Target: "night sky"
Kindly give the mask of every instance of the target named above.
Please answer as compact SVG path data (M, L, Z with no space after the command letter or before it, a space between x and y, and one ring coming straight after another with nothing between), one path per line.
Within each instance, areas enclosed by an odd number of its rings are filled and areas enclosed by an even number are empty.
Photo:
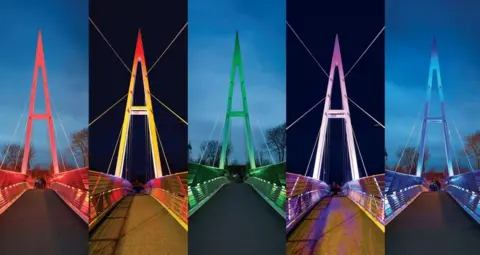
M2 34L0 38L0 114L2 121L0 128L0 146L8 144L13 134L26 103L29 99L32 86L33 72L38 33L38 29L42 30L43 42L49 90L53 103L52 108L56 132L58 156L63 154L68 161L73 164L73 157L68 148L68 144L56 113L57 112L68 136L72 133L88 127L88 26L87 22L88 10L88 1L43 1L23 0L21 1L3 1L0 5L0 30ZM32 162L46 168L51 164L51 155L48 143L48 134L46 121L33 121L32 145L37 152ZM35 106L37 113L45 113L45 104L43 88L43 82L39 74ZM28 111L28 107L22 117L13 144L23 144L25 140L25 128Z
M150 1L140 3L133 1L91 1L89 14L91 18L130 70L132 66L138 31L142 32L147 68L150 68L185 24L187 20L187 12L186 1L173 1L169 3L162 1ZM113 52L97 30L90 23L90 122L127 93L131 74ZM187 121L187 30L186 28L148 75L151 93ZM126 98L90 127L90 168L97 171L107 172L108 167L123 121L126 103ZM171 168L172 173L186 171L188 156L187 126L160 104L152 97L155 121ZM148 142L146 134L145 117L134 115L131 148L127 151L128 159L126 164L129 174L124 170L124 177L130 180L136 179L147 180L154 176L151 155L147 147ZM134 105L144 105L143 81L137 77L135 89ZM161 158L164 175L168 174L165 158L162 153ZM117 155L116 153L109 173L114 174ZM142 68L138 68L139 75Z
M259 2L254 0L244 1L234 0L222 1L206 0L208 1L191 0L188 7L189 17L189 54L188 58L189 80L188 96L189 118L189 139L192 144L192 158L199 159L201 143L207 140L218 117L218 122L211 139L220 141L226 113L230 73L232 65L236 30L238 30L243 64L247 97L252 131L254 138L255 148L260 148L265 145L261 132L285 122L286 83L285 78L285 1L266 0ZM246 144L243 118L236 118L231 120L231 144L233 148L231 157L239 163L246 163ZM232 106L232 110L241 110L241 98L240 85L237 73Z
M345 74L349 70L384 26L384 0L378 0L366 2L347 0L337 1L287 1L287 20L327 73L329 73L336 33L338 33ZM290 29L287 30L287 127L325 96L328 82L328 78L318 66ZM358 63L346 79L347 94L354 101L381 123L384 124L384 35L382 34ZM289 152L287 158L287 171L304 175L320 127L324 103L323 102L287 131L287 147ZM354 105L350 102L350 110L353 128L369 175L384 173L384 130ZM326 158L328 166L324 181L342 183L351 179L346 153L346 144L343 140L344 134L341 120L331 120L330 141ZM339 108L341 104L340 84L338 79L337 71L332 91L332 108ZM365 176L360 158L360 154L357 149L360 176ZM307 175L312 176L315 158L314 154Z
M387 2L386 15L386 37L387 41L386 50L386 141L390 165L397 163L396 151L404 147L421 106L423 111L426 95L431 51L433 36L436 36L442 82L446 106L447 117L453 141L454 151L461 163L461 168L467 168L468 164L462 150L462 145L455 129L455 122L461 137L469 135L480 129L480 119L478 113L480 106L480 95L479 91L480 69L480 36L478 32L480 2L466 0L453 2L446 0L428 0L419 2L411 0L391 0ZM443 171L446 165L441 126L437 124L430 124L427 142L430 152L430 159L426 165L426 169L434 168L438 171ZM437 90L437 84L435 78L432 90L431 116L440 116L440 108ZM422 112L421 116L417 119L415 131L409 143L409 147L416 147L419 140Z

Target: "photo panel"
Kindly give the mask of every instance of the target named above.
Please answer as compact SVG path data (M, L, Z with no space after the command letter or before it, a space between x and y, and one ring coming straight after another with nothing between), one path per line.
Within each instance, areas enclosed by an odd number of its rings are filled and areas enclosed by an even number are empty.
M388 155L386 175L387 179L385 196L386 248L388 254L419 254L423 253L446 254L475 254L480 248L480 213L479 209L480 171L480 120L478 112L480 108L480 92L478 83L480 70L480 37L478 33L480 3L469 1L452 2L427 0L420 3L409 1L386 1L386 88L386 151Z
M0 115L2 120L0 127L0 254L46 254L59 255L63 254L82 255L88 253L88 130L88 29L86 22L88 15L88 1L78 1L71 3L60 2L53 4L46 1L3 1L0 5L0 28L2 32L0 39Z
M153 1L91 1L90 6L90 87L89 96L90 121L89 125L90 143L90 224L90 254L188 254L187 143L187 1Z
M361 2L349 0L329 1L297 1L289 0L287 4L287 144L290 152L287 157L287 195L286 254L385 254L385 239L383 217L384 166L385 162L384 133L384 28L384 0Z
M190 154L188 170L189 208L189 254L285 254L285 206L286 202L285 183L285 161L286 157L285 128L286 109L285 56L285 2L268 0L260 1L206 1L190 0L188 8L189 27L188 64L189 68L188 103L190 120L189 127L189 150Z

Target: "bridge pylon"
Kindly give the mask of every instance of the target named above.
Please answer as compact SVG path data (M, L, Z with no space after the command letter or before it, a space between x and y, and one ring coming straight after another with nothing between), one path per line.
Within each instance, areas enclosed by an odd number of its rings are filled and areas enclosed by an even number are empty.
M31 146L32 125L34 120L46 120L47 122L49 137L49 144L51 152L54 175L55 174L59 173L58 158L57 153L56 142L51 107L51 101L48 86L42 38L41 32L39 29L38 35L33 79L31 93L29 103L29 109L26 132L26 138L24 147L24 151L21 168L21 173L26 174L28 169ZM39 68L40 69L42 78L45 101L45 113L35 113L35 103L37 87L38 75Z
M128 138L131 119L132 115L142 115L147 116L149 134L150 144L153 162L155 178L158 178L162 176L162 170L160 158L160 152L158 147L157 132L153 113L153 109L149 85L148 74L147 70L141 33L139 29L137 39L133 67L131 71L131 76L124 119L121 132L120 144L119 147L115 172L115 176L122 178L123 172ZM133 106L133 97L135 89L135 84L138 65L139 63L142 71L142 76L144 89L145 105L143 106Z
M446 157L448 176L454 176L452 160L452 148L450 138L450 132L448 125L445 108L444 96L443 91L437 47L436 42L436 38L434 37L433 41L430 64L428 81L427 94L424 112L424 116L422 126L420 143L418 148L419 156L415 175L421 177L423 166L423 159L425 154L427 130L428 124L433 123L437 123L442 124L442 127L444 139L444 146ZM433 73L435 72L437 80L437 86L441 107L441 117L431 117L429 116L433 78Z
M247 99L241 55L239 37L237 30L236 35L234 50L232 67L230 77L230 82L226 116L222 144L222 148L220 158L219 169L225 169L226 160L228 144L231 131L231 126L230 119L236 117L243 118L245 121L245 125L247 148L248 155L250 167L251 169L255 169L256 167L254 156L254 151L253 147L250 122L248 108ZM236 111L232 110L232 105L233 91L235 84L235 76L238 67L242 97L243 111Z
M358 165L354 141L353 130L351 122L347 92L345 83L345 79L339 42L338 35L336 35L328 83L321 125L317 150L313 174L313 178L321 180L321 168L325 152L326 135L329 122L330 119L343 119L344 121L350 166L352 180L360 179L359 174ZM340 82L342 105L342 109L331 109L331 97L335 71L338 68Z

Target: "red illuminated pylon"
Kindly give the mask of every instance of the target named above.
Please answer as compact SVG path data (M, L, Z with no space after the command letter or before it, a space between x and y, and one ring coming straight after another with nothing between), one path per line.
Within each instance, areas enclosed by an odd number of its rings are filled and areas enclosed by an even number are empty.
M50 98L48 87L45 63L41 32L39 30L37 45L33 79L29 105L29 113L27 122L26 137L22 164L21 173L26 174L28 169L30 146L31 141L32 125L32 120L45 120L47 121L49 136L49 142L52 158L54 174L59 173L57 153L55 139L55 135L53 125L53 121L51 109ZM41 70L46 108L46 113L39 114L35 113L35 100L37 85L38 71L39 67Z

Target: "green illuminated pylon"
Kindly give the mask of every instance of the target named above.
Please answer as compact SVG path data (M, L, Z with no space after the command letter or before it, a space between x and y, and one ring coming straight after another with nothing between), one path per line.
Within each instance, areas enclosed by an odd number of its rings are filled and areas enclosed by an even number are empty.
M230 119L233 117L239 117L244 118L245 122L246 139L247 145L247 150L250 163L250 169L256 169L255 163L253 145L251 137L251 130L249 116L248 111L246 91L244 81L244 76L241 55L238 30L236 34L235 44L232 67L231 71L229 91L225 124L222 145L222 149L220 158L220 162L219 169L225 169L225 164L228 144L231 130ZM242 97L243 111L232 111L232 101L233 93L235 82L235 75L238 67Z

